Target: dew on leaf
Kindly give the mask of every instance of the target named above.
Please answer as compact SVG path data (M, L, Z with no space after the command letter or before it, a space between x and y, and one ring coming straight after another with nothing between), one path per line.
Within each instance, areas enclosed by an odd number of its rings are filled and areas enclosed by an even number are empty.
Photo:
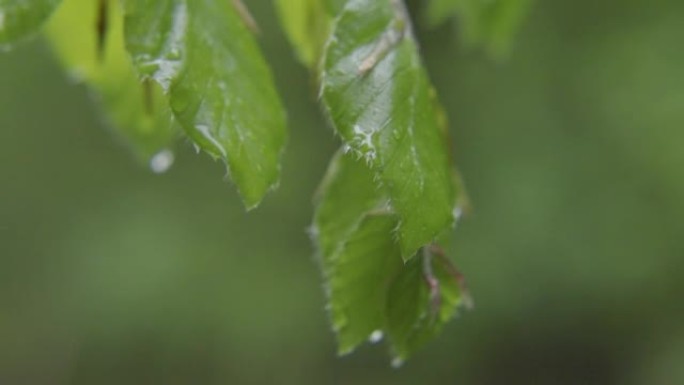
M368 339L369 342L373 344L380 342L383 338L383 332L380 330L374 330L370 335Z
M458 206L455 206L452 212L452 215L455 221L457 221L461 218L463 214L463 210L462 207L457 205Z
M160 174L165 172L173 165L174 159L174 154L170 150L166 149L161 151L156 154L150 159L149 166L153 173Z
M391 367L397 369L404 365L404 359L397 357L396 357L392 359L391 363Z

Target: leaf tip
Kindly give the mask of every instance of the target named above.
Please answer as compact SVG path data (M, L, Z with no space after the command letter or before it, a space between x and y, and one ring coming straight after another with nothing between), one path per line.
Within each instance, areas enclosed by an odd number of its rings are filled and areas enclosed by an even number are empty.
M355 350L355 346L349 345L338 344L337 351L337 356L342 357L350 354Z

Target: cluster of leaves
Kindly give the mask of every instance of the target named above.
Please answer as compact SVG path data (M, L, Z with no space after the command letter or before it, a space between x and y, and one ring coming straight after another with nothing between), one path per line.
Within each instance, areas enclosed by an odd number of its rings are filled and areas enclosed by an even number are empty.
M377 340L386 334L395 362L401 362L438 331L468 300L461 277L436 242L453 227L464 207L464 193L450 156L446 119L421 60L404 0L276 0L283 26L301 60L311 71L319 85L321 106L344 144L332 160L317 195L317 205L312 230L326 284L331 323L338 336L339 353L347 353L368 339ZM42 27L57 56L74 77L89 84L113 127L155 171L162 171L171 163L170 147L183 133L200 149L224 162L248 210L257 206L265 194L279 183L280 157L286 141L286 116L273 82L272 75L254 37L259 27L240 0L0 0L0 47L34 34ZM500 50L528 0L432 0L427 11L428 21L437 25L455 13L461 15L468 39Z

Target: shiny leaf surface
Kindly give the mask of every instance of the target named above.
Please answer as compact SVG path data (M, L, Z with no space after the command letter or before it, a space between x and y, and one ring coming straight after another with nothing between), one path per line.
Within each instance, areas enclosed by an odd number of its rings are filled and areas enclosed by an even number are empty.
M201 148L214 157L220 158L226 162L230 176L236 185L247 208L254 208L267 192L277 185L280 172L280 156L286 140L285 113L275 89L270 71L247 25L229 1L197 0L125 0L126 46L141 77L155 79L169 95L171 107L188 136Z
M448 138L435 94L419 56L416 41L412 36L408 18L401 1L383 1L349 0L337 20L326 49L323 66L321 94L323 103L336 129L352 153L366 161L387 193L399 218L398 237L404 259L409 260L419 247L431 242L454 222L453 211L457 194L452 175L452 168L447 146Z

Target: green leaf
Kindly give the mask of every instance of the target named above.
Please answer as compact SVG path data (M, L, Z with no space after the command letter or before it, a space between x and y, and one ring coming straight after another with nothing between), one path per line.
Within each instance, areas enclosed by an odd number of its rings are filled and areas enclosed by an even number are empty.
M387 197L375 186L372 173L363 163L339 150L332 160L317 195L318 202L314 219L313 231L326 284L332 326L337 335L339 354L349 353L375 331L383 329L386 277L401 264L398 248L390 234L396 225L396 217L387 210Z
M396 218L376 215L369 217L368 212L382 206L384 195L375 185L372 173L363 163L342 151L338 151L331 161L316 196L317 205L312 228L325 281L331 322L337 336L339 354L346 354L368 338L371 333L383 327L384 296L377 293L379 284L386 264L391 262L386 256L397 247L389 235L396 224Z
M168 92L172 109L187 134L200 147L213 156L224 160L247 208L254 208L269 190L276 186L280 172L280 156L286 140L285 113L275 90L271 73L251 33L229 1L201 0L125 0L126 46L141 77L154 79Z
M318 201L313 228L314 239L317 244L324 277L332 326L337 336L339 354L346 354L368 339L375 339L385 334L389 334L392 354L398 362L405 359L439 331L462 303L459 287L454 275L447 272L450 265L443 255L436 260L428 249L420 256L403 265L400 249L392 234L398 223L398 217L393 213L384 190L375 186L372 173L365 163L349 154L339 152L332 161L317 196ZM427 257L432 266L431 272L438 281L440 303L435 316L424 274L423 265Z
M465 43L470 46L480 46L495 56L501 56L508 53L515 35L532 4L532 0L495 0L491 1L477 0L431 0L426 14L428 23L434 26L442 23L455 14L459 20L459 31Z
M102 13L97 1L89 0L64 0L61 5L47 24L45 29L47 37L56 55L76 80L85 81L102 105L106 116L116 131L143 161L149 162L157 153L168 154L167 150L178 134L167 100L159 88L152 83L144 84L139 81L124 47L122 10L117 1L108 1L106 11ZM104 23L107 27L101 42L95 28L101 15L105 16ZM163 172L164 164L158 165L152 163L152 169Z
M452 175L452 168L447 146L448 140L440 107L419 56L417 44L411 33L408 17L401 1L349 0L337 20L326 48L323 66L321 94L323 103L337 131L353 153L365 160L389 195L393 207L400 219L398 236L403 258L408 261L418 248L433 241L439 234L454 223L453 212L457 194Z
M385 308L388 281L403 267L398 246L391 237L391 231L396 225L396 216L387 214L368 214L335 254L333 267L329 274L328 283L331 316L333 327L337 334L339 354L346 354L365 341L374 333L382 335L385 322Z
M310 69L316 69L318 65L323 52L324 46L330 34L333 21L343 9L346 0L275 0L276 5L281 23L300 61Z
M460 306L469 306L469 299L463 296L457 278L449 272L450 264L446 258L437 258L426 251L422 258L415 258L407 263L391 283L387 295L386 315L387 323L386 328L391 347L393 358L393 365L397 366L404 362L410 355L441 332L444 325L456 315ZM429 289L425 282L425 264L430 264L439 287L439 306L434 314L431 303Z
M299 60L309 68L315 68L321 55L322 49L329 31L330 25L332 18L328 13L325 5L319 0L276 0L276 5L282 25L298 55Z
M342 151L338 151L331 161L329 167L316 195L317 206L314 218L313 230L319 245L319 252L324 256L331 256L341 244L345 242L349 235L358 225L364 215L371 210L387 206L388 199L375 185L372 172L362 163Z
M57 7L61 0L0 0L0 46L1 48L37 33L39 29Z

